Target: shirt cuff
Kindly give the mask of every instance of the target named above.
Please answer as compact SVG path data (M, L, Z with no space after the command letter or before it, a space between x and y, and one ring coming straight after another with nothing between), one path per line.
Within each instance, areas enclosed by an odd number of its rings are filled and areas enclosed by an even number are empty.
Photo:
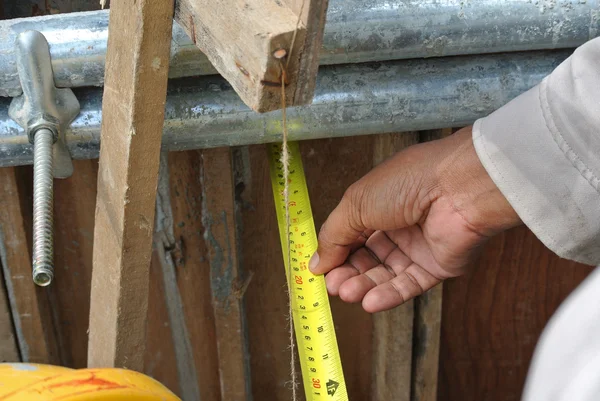
M545 245L561 257L592 265L600 264L600 242L596 237L600 230L600 195L573 165L556 143L546 121L548 111L545 100L545 81L487 117L479 120L474 124L473 135L474 145L479 158L492 179L523 221Z

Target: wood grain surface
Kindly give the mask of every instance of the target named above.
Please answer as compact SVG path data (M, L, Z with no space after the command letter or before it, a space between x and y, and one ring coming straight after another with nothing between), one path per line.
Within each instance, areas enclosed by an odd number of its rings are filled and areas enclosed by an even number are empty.
M444 292L440 364L440 391L439 400L490 401L519 401L533 351L542 330L553 313L570 292L591 272L594 268L558 258L542 244L526 227L520 227L493 238L485 247L481 256L472 266L467 276L447 281Z
M115 2L111 4L103 102L103 113L94 238L88 366L93 367L113 366L142 371L145 342L145 329L148 295L149 271L152 243L159 161L166 94L173 10L173 3L160 0L140 0L136 2Z

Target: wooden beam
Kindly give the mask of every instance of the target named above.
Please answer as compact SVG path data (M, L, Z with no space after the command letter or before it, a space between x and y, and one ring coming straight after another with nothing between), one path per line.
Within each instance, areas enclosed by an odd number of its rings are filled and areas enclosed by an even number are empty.
M411 391L414 305L414 301L409 301L394 310L373 314L373 347L371 399L375 401L385 401L389 400L404 401L410 401ZM396 152L419 142L419 134L412 132L405 133L377 135L374 139L374 155L373 160L375 165L379 164Z
M103 106L103 114L94 239L88 358L88 367L114 366L142 371L145 342L145 329L148 298L148 282L161 142L166 94L173 11L173 2L160 0L139 0L135 1L118 1L111 4Z
M204 226L204 236L208 250L212 299L217 339L217 346L222 400L241 401L252 399L247 332L245 325L246 320L243 299L251 276L244 279L239 263L238 252L238 242L235 223L236 219L232 162L230 147L203 150L201 160L200 180L203 192L202 211L202 219Z
M25 211L30 204L25 198L24 189L19 184L25 184L17 168L1 168L0 173L0 238L0 253L5 282L10 304L15 331L22 360L26 362L41 363L60 363L57 342L48 295L48 288L38 288L32 281L32 261L29 240L31 236L31 214Z
M291 106L310 103L313 96L328 0L256 0L249 2L238 0L229 1L197 0L177 0L175 18L215 67L229 82L245 103L255 111L264 112L279 109L281 105L280 91L283 64L287 86L287 104ZM285 49L287 56L282 61L274 56L275 50Z
M443 282L415 299L414 355L413 366L412 401L437 401L440 342L442 312ZM452 134L453 128L425 131L420 133L420 143L443 138Z
M307 31L301 44L301 52L296 81L295 91L292 105L302 105L311 103L314 93L319 63L319 55L321 50L328 5L328 0L283 0L294 12L297 16L301 14L301 21Z

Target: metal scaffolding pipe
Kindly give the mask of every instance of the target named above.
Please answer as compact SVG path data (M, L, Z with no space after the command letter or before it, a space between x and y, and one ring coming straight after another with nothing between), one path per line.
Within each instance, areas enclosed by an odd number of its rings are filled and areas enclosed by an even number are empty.
M288 109L288 127L291 139L296 140L408 131L467 125L498 108L539 82L569 55L569 51L560 50L497 55L439 58L323 67L319 74L313 105ZM281 139L281 112L258 114L246 107L225 80L217 75L171 82L167 100L162 150L170 151L273 142ZM81 113L65 137L72 156L76 159L97 158L99 153L102 90L94 88L77 90L81 106ZM0 166L32 164L32 148L24 131L7 114L9 99L0 99Z
M475 0L330 0L321 61L325 65L428 57L576 47L600 33L600 0ZM108 11L96 11L0 21L0 96L15 96L20 94L20 85L15 62L14 43L17 33L33 28L44 33L50 44L56 84L61 87L101 86L103 81L108 25ZM170 74L172 78L212 74L216 71L178 25L174 24Z

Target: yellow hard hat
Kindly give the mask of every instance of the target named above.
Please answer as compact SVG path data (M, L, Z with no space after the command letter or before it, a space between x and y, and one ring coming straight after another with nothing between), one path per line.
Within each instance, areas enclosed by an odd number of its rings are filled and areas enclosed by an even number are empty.
M164 386L155 380L140 373L123 369L86 369L76 370L60 367L38 364L16 363L5 363L0 365L0 400L5 401L127 401L181 401L175 395Z

